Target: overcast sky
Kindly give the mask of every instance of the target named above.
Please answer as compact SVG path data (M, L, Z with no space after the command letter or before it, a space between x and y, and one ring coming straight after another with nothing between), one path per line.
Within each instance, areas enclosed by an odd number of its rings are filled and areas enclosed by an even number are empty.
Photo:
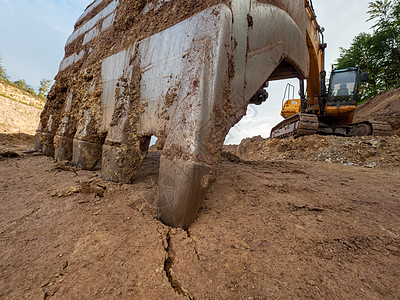
M67 38L72 32L74 23L87 6L93 0L0 0L0 54L3 59L3 64L12 80L24 79L37 90L41 78L53 79L57 72L59 64L64 55L64 46ZM339 55L339 47L348 47L355 36L361 32L370 32L371 23L366 23L368 6L368 0L314 0L313 2L319 24L326 29L325 34L325 39L328 44L326 55L326 67L328 71ZM270 83L268 90L270 96L266 103L260 106L249 105L247 116L231 130L226 139L226 143L239 143L242 138L258 135L268 137L271 128L282 119L279 115L286 82ZM298 87L297 81L290 81L294 84Z

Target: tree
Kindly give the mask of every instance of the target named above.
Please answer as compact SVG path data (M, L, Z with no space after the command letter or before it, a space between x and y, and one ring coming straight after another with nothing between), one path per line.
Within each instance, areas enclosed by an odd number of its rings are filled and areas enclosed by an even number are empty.
M345 49L341 48L341 52L336 64L337 68L346 68L352 66L359 65L362 70L370 72L370 79L368 83L362 85L363 93L362 100L370 98L378 93L383 92L399 85L400 71L400 52L399 48L400 26L400 1L396 0L392 1L388 0L378 0L369 3L369 21L375 20L375 24L371 27L375 30L372 34L361 33L355 37L349 49Z
M7 76L5 68L2 65L2 58L0 55L0 80L2 80L9 81L9 77Z
M391 46L399 51L399 28L400 22L399 18L400 12L400 8L399 1L395 1L385 0L381 1L369 2L369 9L368 13L371 17L366 21L377 20L377 22L371 27L385 33L390 36L390 41L393 45Z
M19 79L21 80L15 81L12 84L12 85L32 95L33 96L37 96L33 88L29 85L27 83L24 79Z
M44 98L46 98L47 95L51 86L51 82L53 82L49 79L43 78L40 82L40 86L38 92L39 97Z
M361 102L372 97L378 93L378 80L376 74L379 74L379 70L375 69L378 64L376 62L376 54L372 50L373 36L369 34L365 33L361 33L355 37L349 49L340 48L340 56L337 61L336 67L340 69L344 69L350 67L359 66L361 71L368 71L370 75L368 83L362 85L360 90L361 92Z

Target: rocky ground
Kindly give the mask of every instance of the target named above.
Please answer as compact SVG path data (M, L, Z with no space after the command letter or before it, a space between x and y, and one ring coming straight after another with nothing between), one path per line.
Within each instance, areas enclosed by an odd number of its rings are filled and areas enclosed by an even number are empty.
M238 147L227 147L226 151L238 156L240 159L250 161L259 160L263 161L274 160L284 160L288 159L314 161L319 161L331 163L338 163L351 166L361 166L373 168L373 167L382 166L400 167L400 138L396 136L381 137L377 136L353 137L323 136L314 135L312 136L306 136L295 139L275 140L256 137L244 139Z
M364 104L358 107L355 116L355 121L371 120L387 122L392 125L393 133L400 136L400 87L381 94L375 97Z

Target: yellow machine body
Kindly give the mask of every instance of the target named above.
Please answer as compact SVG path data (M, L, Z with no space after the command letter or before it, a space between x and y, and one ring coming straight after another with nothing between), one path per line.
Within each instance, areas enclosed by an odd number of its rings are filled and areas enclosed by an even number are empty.
M286 100L284 104L281 112L281 116L286 119L298 113L300 113L301 109L301 99L288 99L290 100Z
M358 76L354 76L354 83L348 83L351 87L348 99L342 99L338 102L323 101L323 95L325 88L324 84L325 74L325 68L324 63L325 57L324 53L326 46L323 40L323 31L316 20L316 16L310 1L305 0L305 4L307 20L306 33L306 41L309 57L309 74L306 79L307 85L306 89L307 94L303 111L301 105L301 99L287 99L282 106L281 116L286 119L298 113L314 114L325 119L333 126L348 124L352 123L356 107L356 103L357 85ZM333 83L329 87L331 95L327 98L333 98L341 87L335 87L340 85Z
M334 121L334 123L338 125L342 125L349 124L353 122L354 116L356 109L357 106L355 105L335 106L331 106L327 105L325 109L325 116L330 120Z

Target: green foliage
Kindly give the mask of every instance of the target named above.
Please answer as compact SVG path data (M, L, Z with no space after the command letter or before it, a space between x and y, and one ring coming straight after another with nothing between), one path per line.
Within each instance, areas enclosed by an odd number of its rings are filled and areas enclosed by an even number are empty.
M25 92L31 96L38 98L42 100L45 100L48 92L51 85L51 80L46 79L42 79L40 83L39 94L36 94L35 90L29 85L27 83L24 79L22 79L12 82L7 74L5 69L2 65L2 58L0 55L0 80L4 82Z
M337 68L345 68L359 65L361 70L370 72L370 80L362 85L362 101L370 98L379 93L400 85L400 51L399 47L400 27L400 1L396 0L392 1L388 0L378 0L369 3L369 17L368 21L374 20L375 24L371 27L375 30L372 34L361 33L355 37L349 49L345 49L341 48L341 53L336 65Z
M2 65L2 58L0 55L0 80L2 80L8 82L9 82L9 78L6 73L6 71Z
M40 86L38 92L39 90L38 96L43 99L45 99L46 98L51 86L52 81L48 79L44 78L40 81Z
M15 81L12 84L12 85L24 91L33 96L37 96L33 88L29 85L28 85L24 79L19 79L21 80Z

